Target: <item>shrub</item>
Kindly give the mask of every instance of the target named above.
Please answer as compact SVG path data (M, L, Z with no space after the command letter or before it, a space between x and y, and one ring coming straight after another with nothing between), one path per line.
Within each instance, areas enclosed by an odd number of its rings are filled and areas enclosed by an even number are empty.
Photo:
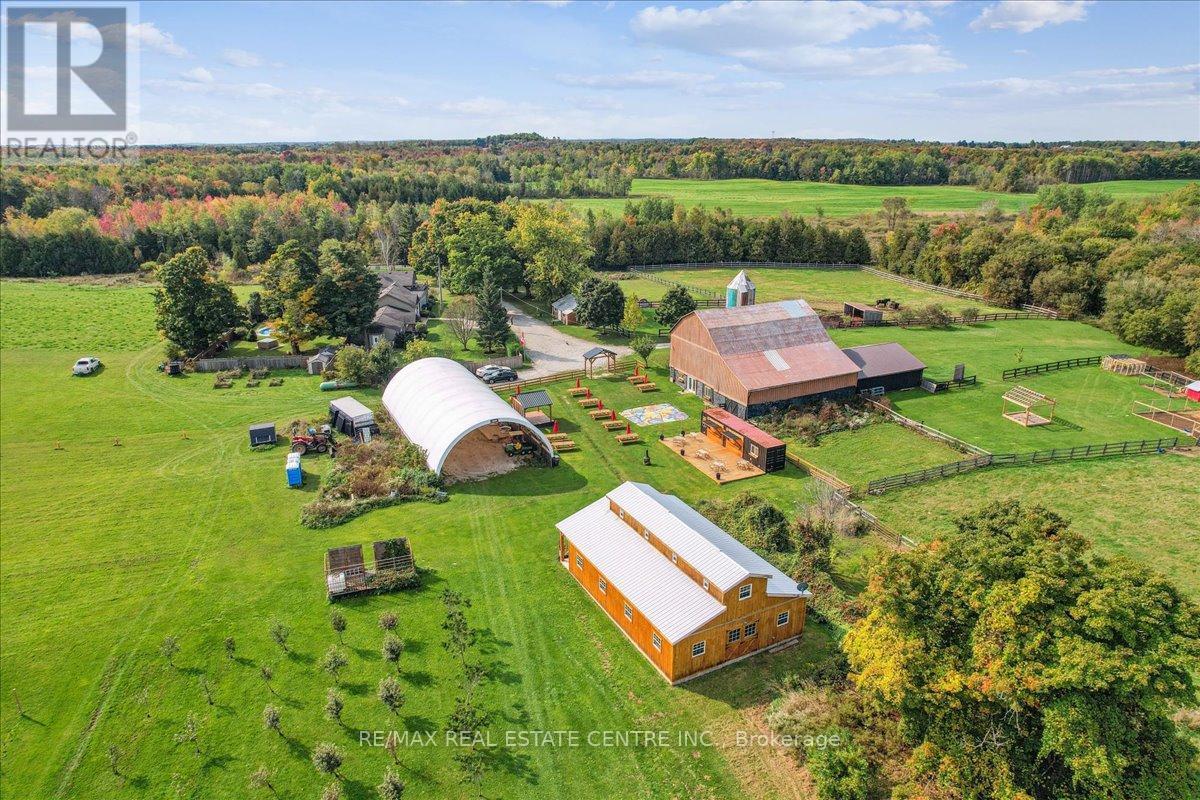
M872 794L874 782L870 765L862 748L851 741L849 732L841 728L829 728L824 733L828 741L837 736L840 744L816 748L809 754L808 767L814 779L819 800L869 800Z
M312 763L319 773L337 775L343 761L343 754L333 743L322 742L316 745L312 752Z

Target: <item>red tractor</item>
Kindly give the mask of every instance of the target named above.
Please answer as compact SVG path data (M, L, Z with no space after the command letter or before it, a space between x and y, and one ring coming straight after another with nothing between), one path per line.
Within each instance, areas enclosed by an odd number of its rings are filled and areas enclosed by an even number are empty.
M292 453L306 454L314 452L320 453L334 452L335 444L330 426L324 424L319 431L309 426L305 434L297 434L293 428L290 449Z

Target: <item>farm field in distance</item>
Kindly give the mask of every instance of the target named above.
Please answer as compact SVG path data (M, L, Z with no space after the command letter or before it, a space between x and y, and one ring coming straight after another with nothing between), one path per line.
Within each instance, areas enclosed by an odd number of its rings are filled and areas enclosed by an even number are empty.
M620 215L627 201L654 196L670 197L685 207L723 208L742 216L774 216L786 211L795 216L812 216L820 211L829 217L846 217L879 210L883 198L897 195L907 197L911 210L920 213L977 211L986 201L994 201L1002 211L1017 212L1031 205L1036 195L985 191L968 186L870 186L800 181L778 181L762 179L738 179L708 180L635 178L628 198L592 198L563 200L567 205L581 210L588 209ZM1192 182L1183 178L1139 181L1108 181L1080 185L1087 189L1102 190L1120 199L1136 199L1179 189Z

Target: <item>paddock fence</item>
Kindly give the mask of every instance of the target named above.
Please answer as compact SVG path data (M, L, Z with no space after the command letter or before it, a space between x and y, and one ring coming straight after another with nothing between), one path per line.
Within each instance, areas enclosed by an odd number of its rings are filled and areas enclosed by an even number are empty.
M290 369L306 367L309 357L304 355L284 355L280 356L249 357L245 358L220 358L198 359L193 362L193 366L196 372L207 373L238 369Z
M869 397L862 398L878 411L897 423L928 437L942 442L962 451L984 456L991 455L989 451L952 436L922 423L911 419L900 414Z
M1073 447L1017 453L983 455L926 469L896 475L870 481L867 488L868 494L875 495L894 489L909 486L994 466L1018 466L1105 457L1156 454L1182 447L1192 447L1192 440L1174 437L1149 440L1133 440L1121 442L1083 445Z
M1093 366L1100 365L1106 356L1091 356L1066 359L1004 370L1002 374L1002 380L1007 381L1022 377L1041 374L1085 366Z
M969 299L984 303L988 302L984 296L975 293L932 284L892 272L864 265L860 265L860 270L879 277L913 287L962 299Z
M583 369L577 369L558 372L542 376L529 378L519 378L514 381L492 384L491 388L498 393L510 390L519 386L521 388L541 386L566 380L585 379L589 377ZM635 365L640 365L640 361L633 355L617 357L615 368L608 374L621 375L632 374Z
M843 270L849 271L862 269L863 265L851 263L835 262L787 262L765 261L701 261L699 262L687 262L631 265L621 268L633 272L646 272L719 268L784 268L807 269Z
M814 478L829 486L845 498L853 497L854 491L852 486L831 473L824 470L807 460L790 451L786 451L786 457L789 462L808 473Z

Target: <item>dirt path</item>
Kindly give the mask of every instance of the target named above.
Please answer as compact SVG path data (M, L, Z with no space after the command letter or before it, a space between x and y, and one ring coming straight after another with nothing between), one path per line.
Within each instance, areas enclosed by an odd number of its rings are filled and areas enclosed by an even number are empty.
M507 310L513 313L513 327L524 343L525 349L533 363L532 367L520 371L523 378L537 377L563 371L583 368L582 354L596 344L568 334L545 322L529 315L518 306L506 301L504 304ZM629 347L617 345L604 345L619 356L632 353Z

